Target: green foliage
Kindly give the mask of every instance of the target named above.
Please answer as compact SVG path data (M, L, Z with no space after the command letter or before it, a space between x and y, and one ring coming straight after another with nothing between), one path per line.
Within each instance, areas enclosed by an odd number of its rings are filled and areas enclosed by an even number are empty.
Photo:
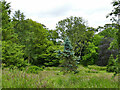
M23 47L25 46L18 44L19 40L18 38L18 34L15 33L13 28L13 24L11 23L10 14L11 12L10 7L10 3L7 3L7 2L3 0L2 5L2 13L3 11L2 16L2 20L3 18L2 23L2 63L4 63L6 67L9 67L9 65L12 69L15 65L15 67L20 68L27 66L26 60L25 62L23 56L24 55L23 51Z
M13 67L12 65L17 66L15 67L21 68L29 64L37 65L38 66L42 65L49 66L58 66L59 64L59 58L56 57L56 52L54 52L60 48L59 45L56 44L56 40L58 37L58 33L55 31L49 30L51 31L46 30L43 26L44 25L30 19L25 19L25 15L20 11L21 10L15 11L11 21L10 15L11 11L10 7L10 3L8 3L5 1L3 1L2 4L2 9L3 13L2 18L3 19L2 24L3 24L2 31L2 38L3 42L1 43L3 44L2 51L3 57L3 62L6 66L7 67L11 65L11 67Z
M33 73L38 74L38 72L43 70L43 67L33 66L28 66L26 70L27 73Z
M58 22L57 26L56 26L58 33L62 32L60 38L63 40L65 40L65 37L69 36L69 37L71 41L72 43L74 38L75 39L76 39L75 36L78 37L76 35L80 34L78 33L79 29L81 31L85 31L85 21L80 17L75 17L71 16L71 17L65 19Z
M82 57L82 61L81 61L84 66L87 66L89 64L95 64L97 59L98 59L97 56L98 58L98 53L95 51L99 48L97 47L93 44L94 43L88 42L88 45L84 52L85 55Z
M104 36L103 40L101 40L101 45L99 45L99 58L98 65L107 65L109 57L110 57L110 54L114 54L112 55L115 56L119 53L118 52L117 48L118 50L117 37L118 39L117 35L118 29L116 29L116 24L107 24L109 25L106 24L103 28L102 26L103 31L99 32L98 35L103 36Z
M23 44L24 39L25 37L25 33L27 28L26 27L26 23L28 22L25 21L25 17L23 13L22 14L20 10L16 11L15 10L14 16L12 18L12 23L14 28L14 32L18 34L19 43L22 44Z
M10 69L14 70L19 68L15 67L17 66L11 65L10 65L9 68Z
M8 3L4 0L2 1L0 1L0 4L2 8L2 11L0 7L0 9L2 12L2 29L9 28L10 22L11 21L10 17L11 11L10 6L11 8L10 3Z
M112 3L113 8L114 7L112 11L106 16L107 18L111 16L113 17L110 19L112 22L117 22L116 18L114 17L118 17L117 16L119 12L119 7L120 1L118 0L114 0Z
M26 30L21 34L22 36L21 35L22 41L20 42L24 45L25 45L24 51L25 55L26 59L27 57L28 63L32 63L33 64L37 62L38 64L38 61L37 61L39 57L40 54L42 54L47 46L46 42L47 44L47 38L46 34L47 30L44 29L41 24L38 23L30 19L29 19L24 22L26 22L24 26L26 27Z
M95 34L93 38L92 37L92 42L93 42L95 46L99 46L101 41L103 40L101 39L105 36L100 36L99 34Z
M44 71L60 71L61 69L61 67L45 67Z
M117 38L116 34L118 31L118 29L110 27L108 28L107 28L97 34L101 35L99 36L104 36L109 37L114 39Z
M107 17L112 16L112 18L110 20L113 22L117 23L116 26L118 28L118 32L116 33L116 37L118 37L114 40L113 41L111 44L111 45L109 49L116 49L117 47L118 54L117 52L118 56L117 61L116 70L114 70L115 74L114 75L118 74L119 72L120 74L120 24L119 26L120 22L119 24L120 20L119 22L116 18L118 16L120 7L120 0L114 0L112 3L113 9L109 14Z
M22 48L24 47L17 44L13 43L9 41L5 42L7 41L2 41L2 63L6 64L6 67L10 67L8 66L13 65L19 68L27 66L27 62L25 61L24 60L23 56L24 54Z
M71 42L72 47L73 45L73 49L74 51L76 56L81 56L83 49L87 42L87 40L88 40L92 37L94 33L91 28L87 28L86 24L86 20L85 22L81 17L74 17L72 16L63 20L59 21L56 27L58 34L59 32L60 39L65 40L65 37L68 36Z
M81 63L85 66L89 65L90 64L95 64L98 59L98 53L101 58L105 58L100 61L105 61L105 66L107 63L107 61L112 50L117 50L119 46L119 42L120 40L118 36L117 38L117 33L119 36L119 30L114 28L118 25L116 23L114 26L113 24L107 25L107 24L103 27L100 29L105 29L99 33L95 35L96 30L94 28L86 26L86 21L84 20L80 17L74 17L72 16L63 20L59 21L56 27L56 30L47 30L43 24L37 22L30 19L25 19L25 15L19 10L14 12L14 13L13 17L9 17L11 16L11 8L10 3L8 3L4 0L0 2L1 5L2 3L2 8L0 8L2 12L2 15L0 15L2 18L2 58L4 67L9 67L10 69L14 69L18 68L22 70L27 66L30 65L37 65L33 68L32 69L31 67L29 72L36 73L37 73L38 67L36 67L39 66L43 65L47 67L50 66L59 66L60 63L62 63L61 66L63 66L63 71L66 72L72 72L72 71L76 72L77 70L77 63L79 63L81 58ZM56 41L61 39L66 41L65 42L64 47L62 46L62 42L58 42ZM113 11L110 15L119 13L117 11L119 9L115 8L116 11L113 14ZM118 6L118 3L115 1L112 6ZM57 50L61 50L59 52L60 57L57 57ZM102 47L100 52L97 51L99 50L98 46ZM65 40L65 37L67 36L70 38ZM104 36L106 40L101 41ZM114 72L118 73L117 68ZM113 41L110 39L109 38L113 38ZM110 64L108 66L112 67L113 68ZM111 27L112 25L115 27ZM107 56L107 58L105 57L103 56ZM108 71L111 70L110 68ZM116 64L115 67L117 66Z
M72 50L72 46L70 40L67 38L69 37L67 37L64 44L64 51L63 52L59 52L61 59L62 57L62 61L61 65L63 68L63 72L67 73L68 72L72 72L72 71L76 73L77 71L77 62L75 58L74 57L74 51Z
M89 69L93 69L99 71L107 70L106 69L106 67L101 66L103 67L95 65L89 65L88 67Z
M2 27L1 28L2 28L2 40L10 40L11 39L12 41L16 39L15 37L16 35L14 34L14 30L12 29L12 26L13 26L11 22L10 15L11 14L11 9L10 8L11 6L10 6L10 3L7 3L5 0L2 1L0 1L0 3L2 3L2 4L0 4L2 6L2 10L1 10L2 11L2 16L1 17L2 17L2 20L1 21L2 21ZM1 29L0 30L1 31ZM1 9L1 8L0 9ZM0 35L1 35L1 34Z
M118 33L118 29L113 29L113 32L110 33L112 34L114 39L113 40L110 44L109 50L110 48L110 50L113 49L115 50L118 49L118 38L119 38L117 34Z
M99 53L97 65L104 66L106 66L108 63L109 58L112 53L112 51L108 49L110 46L110 44L113 39L108 37L103 37L105 38L102 38L101 44L99 46L99 52L98 50Z
M89 73L98 73L98 71L93 69L92 69L87 72Z
M60 64L59 60L60 60L58 56L57 58L57 52L56 51L60 49L60 46L56 45L54 45L51 41L51 45L49 45L46 49L43 54L40 55L40 57L43 61L44 59L43 64L48 67L49 66L58 66Z
M106 71L107 70L109 72L115 72L117 68L117 59L114 59L112 53L110 57L109 56L109 61L107 67Z
M84 50L83 52L82 50L83 54L81 61L81 65L82 64L85 66L92 64L96 64L98 60L98 56L99 52L98 54L99 47L97 46L99 46L101 41L103 37L104 36L101 36L97 34L95 34L94 37L91 38L89 42L85 42L88 43L84 46Z
M111 78L113 73L109 73L104 71L97 73L95 73L91 71L91 73L85 72L86 69L86 71L90 71L89 69L81 66L79 66L78 70L80 70L80 72L76 74L69 73L65 75L59 74L58 76L59 69L56 69L59 67L53 68L52 72L51 70L41 71L37 74L31 73L27 73L23 71L19 71L18 69L12 70L10 70L6 68L2 70L2 87L5 88L118 88L118 79L117 75L114 79L112 78ZM90 66L88 67L95 68L100 68L102 67L96 66ZM51 68L52 70L52 67L48 67Z

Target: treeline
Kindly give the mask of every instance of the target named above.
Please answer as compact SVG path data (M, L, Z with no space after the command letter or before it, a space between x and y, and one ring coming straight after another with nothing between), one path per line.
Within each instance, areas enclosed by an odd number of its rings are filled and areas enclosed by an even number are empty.
M55 51L62 47L55 41L53 39L57 38L57 33L54 31L45 29L43 25L37 22L30 19L25 19L25 15L24 14L19 11L21 10L15 11L15 12L13 16L14 17L10 17L11 14L10 3L8 3L5 1L3 1L2 4L2 62L4 65L2 66L10 67L17 66L15 67L22 68L30 64L39 66L43 65L48 66L57 66L59 63L59 61L56 55Z
M13 16L11 16L11 8L10 4L5 1L0 2L2 6L2 63L3 67L16 67L20 69L22 69L27 66L30 65L35 65L40 67L43 66L47 67L48 66L56 66L56 67L60 65L61 58L58 55L57 51L61 50L62 52L64 48L64 41L67 36L71 42L71 44L73 48L74 54L76 57L80 57L80 64L85 65L83 66L91 65L96 64L94 65L104 66L108 65L110 55L111 56L113 56L113 61L118 59L118 43L117 45L118 38L117 33L118 35L118 25L114 23L112 24L106 24L102 27L95 28L87 26L87 24L85 20L81 17L74 17L72 16L62 20L57 23L56 28L55 30L50 30L45 27L45 25L32 20L33 19L25 19L25 15L20 10L16 11L15 11Z

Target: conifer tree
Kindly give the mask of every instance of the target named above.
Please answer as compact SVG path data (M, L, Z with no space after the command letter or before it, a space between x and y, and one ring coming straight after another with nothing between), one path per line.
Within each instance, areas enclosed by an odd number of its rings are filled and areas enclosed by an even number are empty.
M62 59L61 67L62 65L63 67L62 71L65 73L74 71L72 72L76 73L77 71L77 61L75 55L74 57L74 53L70 40L67 38L69 37L67 37L64 44L64 51L62 52L59 51L59 54Z
M109 56L109 61L107 67L107 71L110 72L114 72L116 68L116 60L114 59L112 53L110 57Z

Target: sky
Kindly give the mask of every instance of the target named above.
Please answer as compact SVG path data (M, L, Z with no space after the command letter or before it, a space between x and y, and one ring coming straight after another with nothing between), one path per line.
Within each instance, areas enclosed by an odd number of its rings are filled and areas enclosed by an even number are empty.
M106 19L106 15L112 11L112 7L113 9L111 2L114 0L6 0L7 2L11 2L11 6L12 12L19 10L25 14L26 18L28 18L43 24L48 28L51 29L55 29L56 25L58 22L59 21L67 18L71 16L82 17L86 22L87 20L88 26L96 28L99 26L103 26L107 23L111 23L111 22L107 17Z

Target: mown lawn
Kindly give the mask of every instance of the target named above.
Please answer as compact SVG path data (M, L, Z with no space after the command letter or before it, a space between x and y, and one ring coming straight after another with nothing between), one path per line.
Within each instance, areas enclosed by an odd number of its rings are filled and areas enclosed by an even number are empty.
M2 72L2 87L5 88L118 88L118 77L117 75L114 79L113 77L112 79L113 73L109 73L105 71L105 68L107 67L92 66L88 66L88 69L87 67L79 66L78 71L79 69L79 73L76 74L70 73L63 75L59 68L53 67L48 67L43 71L41 71L37 74L33 74L31 73L29 74L24 71L14 70L10 70L7 68L3 69Z

